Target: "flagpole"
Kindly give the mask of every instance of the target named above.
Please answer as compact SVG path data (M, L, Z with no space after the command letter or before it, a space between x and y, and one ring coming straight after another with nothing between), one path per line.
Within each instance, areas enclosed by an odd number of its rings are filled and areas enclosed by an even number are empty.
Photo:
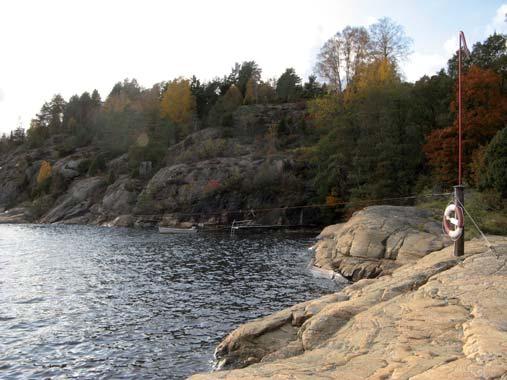
M462 50L465 49L466 54L468 51L464 34L461 30L459 36L458 65L458 185L454 187L454 201L457 206L464 208L464 188L462 184ZM454 242L454 256L464 256L464 244L465 230L463 225L463 230L461 236Z

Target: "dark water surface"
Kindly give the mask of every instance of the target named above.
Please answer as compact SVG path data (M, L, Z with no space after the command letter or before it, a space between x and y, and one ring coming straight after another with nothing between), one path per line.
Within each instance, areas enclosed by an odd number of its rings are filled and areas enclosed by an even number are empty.
M331 281L313 278L305 268L310 258L307 248L313 240L308 236L275 233L232 237L226 234L160 235L156 231L79 226L0 225L0 379L50 378L55 379L149 378L180 379L199 371L210 371L214 347L226 333L243 322L334 290Z

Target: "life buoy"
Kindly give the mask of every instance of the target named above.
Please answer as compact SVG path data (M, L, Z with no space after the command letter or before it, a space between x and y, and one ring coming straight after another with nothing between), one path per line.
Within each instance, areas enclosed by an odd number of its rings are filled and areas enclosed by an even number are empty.
M453 240L457 240L461 236L463 232L464 222L464 217L462 208L458 206L451 202L446 208L444 213L443 222L443 227L446 234Z

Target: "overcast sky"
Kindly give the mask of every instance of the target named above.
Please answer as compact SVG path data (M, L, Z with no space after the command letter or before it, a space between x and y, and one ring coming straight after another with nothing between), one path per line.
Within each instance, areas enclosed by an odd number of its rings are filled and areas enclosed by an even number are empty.
M441 68L456 49L458 30L463 29L470 46L493 32L507 32L507 2L492 0L469 1L343 0L280 1L276 0L153 1L99 0L47 1L8 0L0 2L0 133L12 130L21 122L25 128L44 102L58 92L67 99L73 94L98 89L104 100L115 83L126 78L136 78L145 88L161 81L194 74L203 80L229 73L235 61L255 60L262 67L264 78L278 77L286 67L293 67L304 78L311 74L317 52L324 41L337 31L348 25L369 25L385 15L404 26L407 35L413 39L413 54L402 66L406 80L413 81L425 74L433 74ZM461 7L460 14L455 13Z

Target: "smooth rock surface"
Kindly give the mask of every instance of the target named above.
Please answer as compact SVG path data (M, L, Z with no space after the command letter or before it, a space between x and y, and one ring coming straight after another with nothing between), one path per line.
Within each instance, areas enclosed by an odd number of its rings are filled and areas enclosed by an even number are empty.
M249 367L230 371L223 371L192 376L192 380L211 379L492 379L505 379L507 370L507 237L489 236L495 251L488 250L482 240L466 242L465 257L455 258L451 246L425 256L417 261L409 263L378 279L362 279L338 293L300 304L241 326L224 339L217 349L217 357L222 367Z
M125 215L131 213L138 194L129 187L130 183L133 182L127 175L121 175L115 182L107 187L102 200L100 210L101 214L110 215Z
M0 224L10 224L29 223L31 220L31 214L29 210L23 207L18 207L11 209L7 210L0 213Z
M56 202L57 206L50 210L40 221L43 223L50 223L59 222L63 220L70 224L85 224L90 220L89 211L90 207L102 196L106 183L104 178L100 177L89 177L83 179L75 180L66 193L59 198Z
M440 222L436 220L430 212L413 207L391 206L372 206L355 213L348 222L326 227L318 237L320 239L315 247L316 252L314 265L320 268L337 272L354 281L364 278L371 278L390 273L402 264L416 260L431 252L438 250L452 243L442 232Z

